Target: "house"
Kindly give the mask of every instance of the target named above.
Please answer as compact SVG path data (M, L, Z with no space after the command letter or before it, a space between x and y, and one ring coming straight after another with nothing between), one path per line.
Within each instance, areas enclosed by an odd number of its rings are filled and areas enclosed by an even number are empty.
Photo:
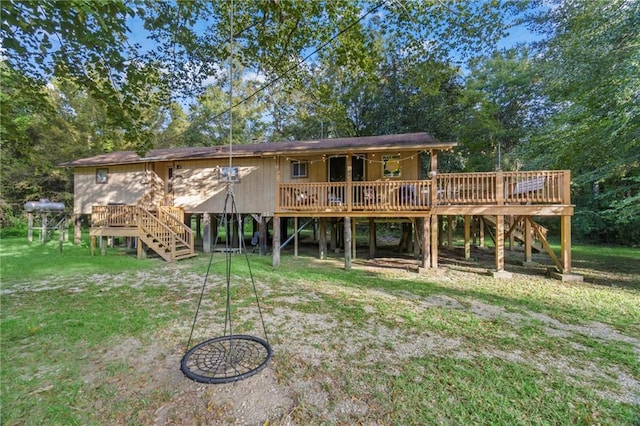
M283 218L291 218L298 230L298 221L313 218L319 222L319 249L321 258L326 252L328 227L339 223L345 244L345 267L351 266L354 223L367 220L370 224L370 256L375 256L375 221L403 218L415 229L417 251L421 268L436 268L438 264L438 221L444 217L463 216L465 220L465 255L469 257L471 224L474 217L483 219L495 228L495 276L504 276L504 236L521 235L525 248L525 262L531 260L532 237L538 235L555 263L557 271L562 277L571 277L571 232L570 173L566 171L491 172L485 173L438 173L438 153L455 148L456 143L439 141L425 133L267 143L234 146L192 147L152 150L142 157L133 152L117 152L66 162L61 165L74 168L74 212L77 222L82 215L91 215L91 240L111 236L125 236L139 239L138 249L145 245L159 252L169 261L193 255L194 231L184 224L184 217L197 216L196 237L201 235L203 251L211 251L218 216L227 210L227 195L232 191L238 215L256 221L262 246L270 223L273 240L273 265L279 265ZM537 216L558 216L561 224L561 256L557 257L546 242L543 229L532 218ZM79 225L74 238L79 241Z

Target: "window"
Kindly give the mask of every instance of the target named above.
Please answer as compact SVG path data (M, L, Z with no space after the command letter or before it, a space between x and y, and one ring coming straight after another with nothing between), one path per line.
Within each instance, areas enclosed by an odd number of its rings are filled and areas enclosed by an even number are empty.
M401 177L400 158L398 155L389 155L387 156L383 156L383 176L388 178L391 177Z
M106 184L108 181L108 169L106 168L100 168L96 170L96 183L99 184Z
M306 161L294 161L291 163L292 169L292 178L304 178L308 177L308 162Z
M218 180L224 182L240 182L239 169L238 167L220 167L219 170Z

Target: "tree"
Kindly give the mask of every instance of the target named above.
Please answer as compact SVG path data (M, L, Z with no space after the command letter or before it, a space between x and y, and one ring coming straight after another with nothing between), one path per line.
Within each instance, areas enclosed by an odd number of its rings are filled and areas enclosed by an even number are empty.
M547 112L547 99L539 94L540 79L536 72L528 47L522 46L504 51L496 51L490 56L471 61L468 74L465 79L465 89L461 104L464 110L460 124L460 141L465 154L467 171L488 171L496 169L506 169L531 168L531 163L525 158L518 156L518 150L526 138L528 129L536 127Z
M543 56L539 68L544 86L544 92L553 104L553 112L546 124L533 136L529 145L525 147L527 156L537 159L536 166L572 169L574 200L577 204L575 224L580 235L618 242L640 241L640 48L640 34L637 30L640 24L640 3L618 0L610 2L575 1L558 3L539 23L550 29L548 39L541 45Z
M69 172L55 166L60 157L65 158L70 146L75 146L75 132L62 117L60 107L50 90L42 89L30 79L19 74L4 64L0 64L0 84L3 89L0 93L0 102L2 106L2 118L0 122L0 156L2 177L1 182L1 191L3 203L21 206L25 201L43 198L69 202L72 180ZM40 101L34 103L34 98Z
M121 125L132 148L142 153L152 145L152 133L143 113L154 101L167 105L172 101L203 93L203 81L220 75L221 66L230 54L230 41L233 36L235 55L242 65L270 80L296 81L298 65L312 52L319 51L339 65L346 64L367 69L369 32L373 30L393 41L395 49L438 60L455 57L466 57L489 47L503 35L505 21L529 7L531 3L518 1L453 3L445 2L413 2L354 0L326 1L203 1L176 2L143 0L116 0L108 2L43 0L38 2L11 0L3 3L2 37L9 64L17 71L44 84L54 76L72 79L90 95L104 104L110 118ZM133 24L147 35L145 43L133 43Z

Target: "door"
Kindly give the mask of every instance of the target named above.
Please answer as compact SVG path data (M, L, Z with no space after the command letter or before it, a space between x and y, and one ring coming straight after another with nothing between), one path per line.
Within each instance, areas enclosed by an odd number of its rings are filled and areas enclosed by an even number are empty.
M346 156L341 156L337 157L330 157L328 163L329 173L328 171L329 182L345 182L347 175L347 160ZM365 158L361 155L351 157L352 165L352 181L365 181Z

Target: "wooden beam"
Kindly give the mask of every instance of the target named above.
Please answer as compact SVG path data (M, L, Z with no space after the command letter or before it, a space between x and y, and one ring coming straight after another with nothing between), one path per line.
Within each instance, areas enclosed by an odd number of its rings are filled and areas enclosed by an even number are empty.
M523 238L524 236L524 263L528 263L532 262L532 247L533 239L531 233L532 231L531 224L527 216L524 219L524 233Z
M323 217L320 218L319 235L319 258L323 260L326 259L327 251L327 243L326 234L327 228L326 224L328 219Z
M280 158L278 155L276 158L275 164L276 168L275 172L276 184L275 189L276 187L275 200L275 206L280 206L281 204L280 189L279 191L281 181L281 177ZM275 223L276 219L275 221L274 219L274 225Z
M77 214L75 215L74 216L74 244L76 244L77 245L81 243L81 228L82 230L81 221L81 215Z
M348 212L352 210L353 205L352 176L353 167L352 164L352 157L351 153L348 153L345 160L347 168L346 173L346 190L345 199ZM349 250L349 246L345 245L345 252Z
M567 215L561 217L561 242L562 264L562 268L561 272L564 274L571 274L572 270L571 245L571 216L565 216Z
M508 246L510 252L511 250L512 252L515 241L514 240L513 230L515 230L517 223L518 222L514 220L514 216L510 215L506 217L509 225L509 232L507 233L508 239Z
M572 204L571 203L571 192L570 183L571 185L570 171L566 170L563 173L563 195L562 200L563 204L568 205Z
M352 264L351 251L350 247L352 242L351 241L352 237L351 232L351 217L345 217L343 225L344 233L344 254L345 270L348 271L351 269Z
M555 253L549 244L545 237L543 233L540 229L537 223L536 223L529 217L526 218L530 223L534 230L538 238L556 266L557 270L564 273L563 266L558 259Z
M437 151L432 149L431 151L430 149L430 167L432 172L437 172L438 168L438 153Z
M369 259L373 259L375 258L376 250L376 226L375 219L371 217L369 219Z
M431 218L428 216L422 219L423 232L422 233L422 268L431 268Z
M280 222L280 218L275 218L273 222L272 253L272 266L277 268L280 264L280 235L281 231Z
M202 232L203 230L202 240L203 248L203 252L207 253L211 252L212 247L212 243L211 236L212 238L211 225L211 213L203 213L203 227Z
M470 259L471 255L471 228L472 216L468 215L464 215L464 251L465 259Z
M431 233L431 267L435 269L438 267L438 244L439 240L438 233L439 233L438 228L438 215L432 215L431 218L430 235Z
M505 194L504 189L504 176L502 172L501 171L497 171L495 180L496 184L496 201L499 206L505 205L504 204L504 198Z
M550 216L573 215L574 206L568 205L505 205L501 206L495 205L439 205L437 208L438 215L463 215L467 214L488 216L497 214L521 216Z
M294 217L294 257L298 257L299 251L299 234L298 229L299 225L298 224L299 220L298 217Z
M495 261L496 271L500 272L504 270L505 261L504 244L504 215L497 215L495 223Z

